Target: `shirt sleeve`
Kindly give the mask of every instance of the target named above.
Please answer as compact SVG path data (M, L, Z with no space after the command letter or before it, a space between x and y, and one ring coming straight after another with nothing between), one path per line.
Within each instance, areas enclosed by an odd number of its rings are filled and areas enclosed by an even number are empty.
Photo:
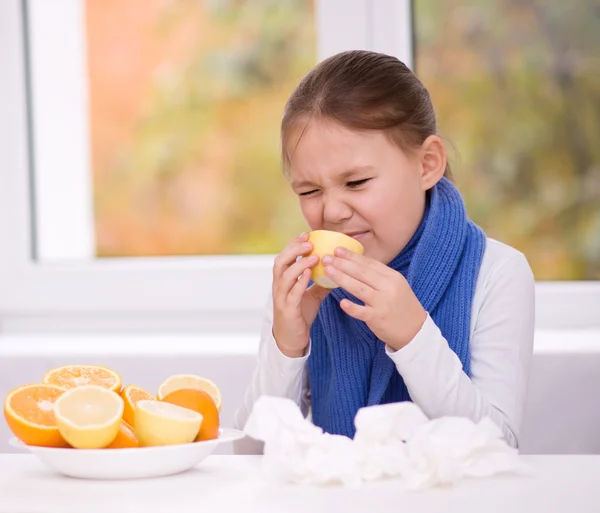
M420 331L410 343L397 352L386 346L386 351L404 380L413 401L418 404L429 418L448 416L464 416L476 422L487 415L500 427L507 442L514 447L518 447L519 432L521 427L529 371L533 353L535 288L533 275L524 255L518 253L489 272L485 285L484 294L471 339L471 379L463 372L461 362L429 315Z
M310 343L303 357L297 358L291 358L284 355L279 349L272 333L272 300L270 296L263 321L259 345L258 360L250 382L246 390L243 403L234 415L234 428L243 430L257 399L263 395L291 398L300 408L305 417L308 413L310 405L309 397L308 376L306 366L306 362L310 354ZM262 452L262 443L248 438L235 443L235 452L239 454L254 454Z

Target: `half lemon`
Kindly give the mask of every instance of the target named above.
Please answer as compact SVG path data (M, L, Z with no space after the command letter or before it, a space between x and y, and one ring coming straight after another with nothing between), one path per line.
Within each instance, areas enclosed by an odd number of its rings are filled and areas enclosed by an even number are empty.
M167 395L176 390L185 389L192 389L201 390L209 394L220 412L222 401L222 395L220 390L214 382L207 378L190 374L179 374L177 375L173 375L166 379L159 387L157 397L159 400L163 400Z
M135 414L135 433L141 446L158 446L190 443L194 441L199 432L203 418L201 414L186 408L164 402L152 400L141 400L136 403Z
M111 444L118 434L124 409L123 399L116 393L102 386L94 385L85 385L65 391L54 403L54 413L57 426L61 435L72 447L82 449L94 449L103 448Z

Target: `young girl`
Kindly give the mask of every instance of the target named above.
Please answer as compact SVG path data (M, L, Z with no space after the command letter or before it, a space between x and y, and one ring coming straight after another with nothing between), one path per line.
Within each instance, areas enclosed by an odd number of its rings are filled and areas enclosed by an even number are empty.
M313 249L306 233L296 236L275 259L271 302L264 321L257 366L243 404L236 414L236 426L243 428L257 398L263 394L292 398L325 432L354 436L354 416L360 407L412 399L429 417L464 416L476 422L487 415L499 425L508 444L517 447L533 345L534 317L534 277L523 253L489 238L467 216L463 200L453 184L442 141L437 133L435 116L428 91L403 63L391 56L365 51L347 51L322 61L302 80L286 104L281 129L283 165L309 227L342 232L359 240L364 247L364 256L338 248L333 255L321 255L327 275L341 287L332 291L310 283L310 269L318 263L318 257L301 258ZM246 447L238 446L239 453L260 450L260 446L246 440Z

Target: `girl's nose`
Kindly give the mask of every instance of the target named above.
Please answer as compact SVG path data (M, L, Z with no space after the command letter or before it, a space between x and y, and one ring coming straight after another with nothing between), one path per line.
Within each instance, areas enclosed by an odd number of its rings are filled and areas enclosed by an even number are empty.
M352 216L352 208L341 198L337 195L333 194L323 195L323 218L326 223L336 225L348 219Z

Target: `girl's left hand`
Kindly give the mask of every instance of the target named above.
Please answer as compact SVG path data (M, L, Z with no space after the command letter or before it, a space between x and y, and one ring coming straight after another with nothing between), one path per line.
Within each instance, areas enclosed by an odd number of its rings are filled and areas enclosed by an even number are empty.
M363 302L364 307L344 298L339 305L346 313L355 318L364 321L374 334L394 350L398 350L407 345L417 334L425 322L427 314L402 274L382 263L373 259L342 248L335 248L334 257L328 255L323 257L326 274L337 284Z

